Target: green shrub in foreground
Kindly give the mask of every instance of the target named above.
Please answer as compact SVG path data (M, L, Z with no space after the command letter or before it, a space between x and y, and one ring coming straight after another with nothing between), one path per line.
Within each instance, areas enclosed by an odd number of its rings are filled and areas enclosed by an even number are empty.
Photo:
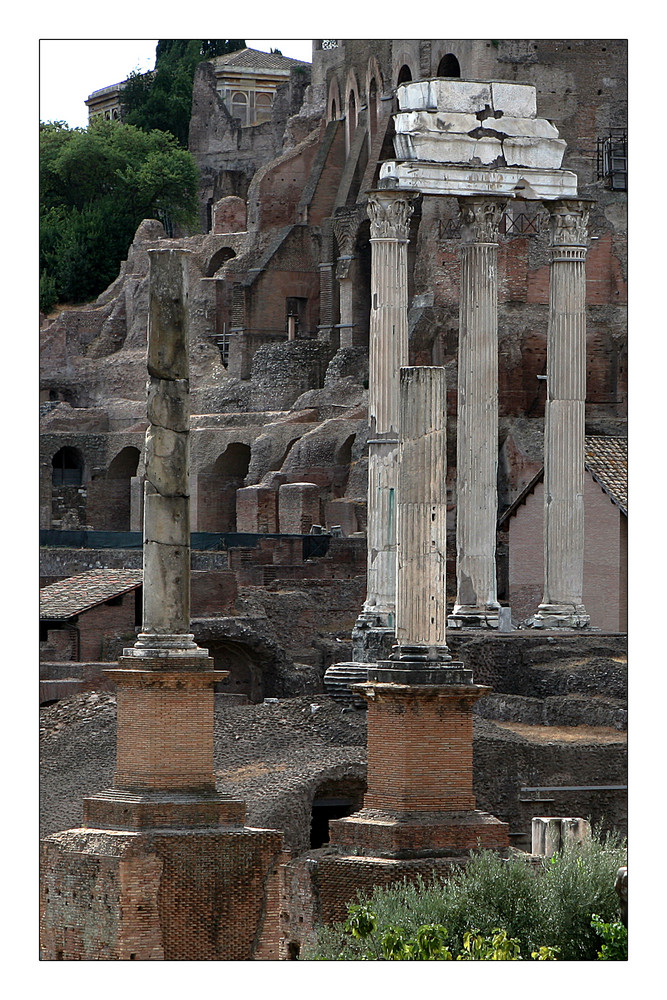
M618 837L594 834L591 841L577 848L568 848L551 859L544 859L536 873L521 857L501 858L492 851L473 854L467 864L451 874L447 880L439 879L427 884L422 879L358 895L359 903L372 913L375 924L372 936L354 936L341 922L321 929L316 948L302 951L303 959L346 960L365 960L386 957L377 953L377 943L390 931L398 933L404 945L415 940L420 929L426 926L446 928L448 950L458 956L465 948L466 934L474 933L490 939L501 928L508 940L516 941L522 956L539 954L541 949L557 949L560 960L596 960L602 943L601 933L591 922L594 916L602 923L613 923L618 917L618 899L614 887L617 869L626 863L626 846Z

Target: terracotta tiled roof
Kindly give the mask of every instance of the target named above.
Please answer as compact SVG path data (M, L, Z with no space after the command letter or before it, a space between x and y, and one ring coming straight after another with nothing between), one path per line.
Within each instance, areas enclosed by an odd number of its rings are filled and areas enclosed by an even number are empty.
M600 487L627 517L628 510L627 487L627 437L590 436L585 437L585 468ZM508 519L516 514L518 509L534 491L537 485L544 477L544 467L542 467L499 518L497 527L501 528Z
M295 59L275 53L268 53L250 48L246 48L235 52L216 57L212 60L217 70L226 67L246 67L254 69L284 69L299 65L310 65L307 61Z
M586 446L585 467L602 489L627 517L628 509L627 470L628 460L627 437L586 436Z
M143 570L113 569L97 569L58 581L40 589L40 618L44 620L64 620L133 589L142 583Z

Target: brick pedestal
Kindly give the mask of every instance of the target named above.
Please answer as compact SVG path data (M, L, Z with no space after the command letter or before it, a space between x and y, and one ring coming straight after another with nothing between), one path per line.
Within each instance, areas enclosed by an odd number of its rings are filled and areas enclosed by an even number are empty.
M354 847L363 854L384 857L454 856L481 847L502 850L508 847L508 825L475 808L473 789L473 703L491 689L476 684L408 684L368 682L353 687L368 702L368 787L362 811L345 818L330 821L331 843L342 848Z

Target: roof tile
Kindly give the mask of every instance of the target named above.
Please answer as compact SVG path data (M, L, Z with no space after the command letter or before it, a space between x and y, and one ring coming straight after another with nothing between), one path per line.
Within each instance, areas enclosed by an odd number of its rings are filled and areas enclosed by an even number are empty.
M96 569L57 581L40 590L40 619L65 620L90 608L133 589L142 583L143 571L135 569Z

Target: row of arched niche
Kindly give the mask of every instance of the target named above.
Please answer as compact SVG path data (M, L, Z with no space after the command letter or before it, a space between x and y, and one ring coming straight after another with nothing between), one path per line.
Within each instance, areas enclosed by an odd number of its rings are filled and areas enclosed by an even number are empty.
M379 118L379 100L388 88L392 89L396 86L421 77L413 68L408 57L398 68L395 81L385 81L375 57L371 57L368 62L363 92L360 88L356 72L352 67L348 72L343 89L334 70L329 83L327 107L327 121L344 120L346 129L346 148L349 153L358 122L359 111L365 106L368 111L368 127L371 143L377 129ZM439 77L456 78L461 76L460 64L454 53L447 53L440 59L435 76Z

